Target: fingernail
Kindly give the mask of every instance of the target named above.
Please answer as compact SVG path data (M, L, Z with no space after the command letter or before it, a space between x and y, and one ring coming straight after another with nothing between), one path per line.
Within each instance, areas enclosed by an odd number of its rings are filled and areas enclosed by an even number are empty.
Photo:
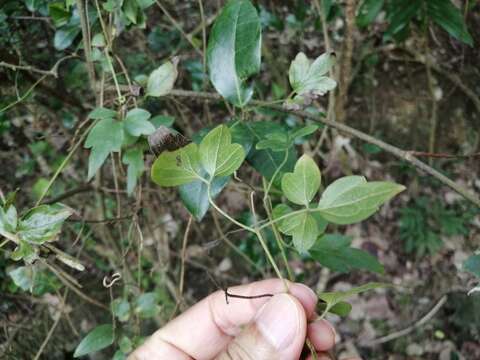
M319 319L321 320L316 320L318 321L325 325L326 327L330 329L333 336L333 342L336 343L337 341L337 333L335 329L332 324L328 321L324 319Z
M318 302L318 297L314 291L309 287L304 284L300 283L295 283L306 290L306 292L313 302L314 303L316 304L317 300Z
M299 330L300 322L298 307L292 298L286 294L277 294L259 310L255 321L258 329L263 336L278 350L286 349L293 341Z

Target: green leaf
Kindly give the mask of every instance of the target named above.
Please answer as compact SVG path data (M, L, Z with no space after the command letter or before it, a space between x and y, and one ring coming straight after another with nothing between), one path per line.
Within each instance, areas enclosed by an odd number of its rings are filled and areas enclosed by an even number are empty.
M57 1L59 2L53 2L48 4L48 11L49 15L53 21L56 28L65 25L68 21L70 17L70 13L69 11L65 9L65 2Z
M76 358L92 353L99 351L113 344L114 338L114 332L112 324L105 324L96 327L84 337L80 343L75 350L73 357Z
M344 317L348 316L352 309L352 305L351 304L347 302L342 301L332 306L329 310L328 308L328 312L335 314L339 316ZM321 314L326 311L327 305L325 302L318 302L317 305L317 311L320 315Z
M126 132L135 137L143 135L148 135L152 134L155 130L154 125L148 120L151 116L149 112L143 109L137 108L131 110L127 113L123 123L124 123L124 128Z
M480 254L470 256L463 264L464 270L465 270L480 278Z
M22 266L8 272L8 274L12 279L16 286L20 287L23 291L30 291L33 289L34 283L35 274L34 270L32 266Z
M127 193L132 194L138 180L141 176L144 170L144 163L143 152L141 148L136 147L126 150L122 158L122 162L128 166L127 175Z
M312 158L305 153L296 163L293 173L286 173L282 178L281 184L282 190L287 199L295 204L308 206L311 201L320 188L321 178L320 170Z
M101 33L97 33L92 37L91 44L92 47L105 47L106 45L105 39L103 34Z
M473 47L473 40L467 29L462 12L449 0L428 0L426 2L428 15L435 23L441 27L451 35L457 39Z
M63 50L69 47L73 42L80 32L80 27L77 25L66 25L56 30L54 37L54 46L56 50Z
M316 218L311 214L307 212L302 212L300 213L294 214L284 219L277 222L278 228L280 232L293 238L293 244L299 253L306 253L315 242L317 238L323 230L319 228ZM282 204L276 206L273 212L273 218L277 219L292 212L292 209L286 205Z
M115 317L117 317L120 322L127 322L130 316L130 311L131 309L130 304L127 299L123 298L118 298L114 300L113 300L111 304L111 306L112 312Z
M156 2L154 1L156 0L136 0L137 2L137 3L141 9L145 9L149 7Z
M119 347L122 352L126 354L130 353L133 349L133 345L131 339L124 335L125 336L122 336L118 342Z
M356 20L358 27L362 28L366 27L372 23L375 19L382 9L384 4L384 0L364 0L360 7L357 15Z
M312 257L322 265L334 271L343 272L348 272L354 269L363 269L378 273L384 273L384 268L375 257L364 251L350 247L351 241L352 241L351 237L345 236L338 234L325 234L317 240L315 244L309 251Z
M215 88L223 97L236 106L243 107L251 98L253 89L246 84L247 79L260 71L261 55L261 26L259 17L255 8L249 0L231 0L225 6L215 21L209 37L207 53L207 62L210 79Z
M287 133L283 132L273 132L265 135L265 139L258 141L255 147L258 151L259 150L269 149L275 152L279 152L280 151L285 152L292 144L289 138Z
M243 148L240 144L232 144L230 131L228 127L224 125L220 125L213 129L204 137L199 146L200 160L204 168L211 178L218 176L226 176L230 175L240 167L245 158L245 152Z
M124 14L129 21L134 24L137 24L137 20L138 6L136 0L124 0L122 8Z
M278 219L288 214L293 211L291 207L285 204L282 203L277 205L273 208L272 215L273 219ZM278 228L279 227L282 225L283 220L280 220L276 222Z
M296 94L300 96L306 95L311 96L322 96L327 92L334 89L337 83L326 75L335 63L336 57L334 53L325 53L316 58L311 65L309 60L304 53L299 53L290 65L289 74L289 80L292 87Z
M125 360L127 359L127 355L122 352L121 350L117 350L114 354L113 358L111 359L114 360Z
M340 179L329 185L322 195L319 204L320 214L328 221L338 224L349 224L361 221L367 218L377 211L380 205L384 203L400 192L404 190L404 186L389 182L366 182L365 178L357 176L349 176Z
M249 153L252 147L253 143L253 137L249 130L244 122L238 120L234 120L226 124L230 130L232 138L232 142L242 145L245 151L245 155Z
M11 259L15 261L18 261L23 259L26 263L31 264L37 259L38 259L38 248L24 241L20 240L19 244L12 253L11 255Z
M89 113L88 118L91 119L97 120L108 119L113 119L116 117L117 113L113 110L101 107L97 108L96 108Z
M307 77L308 71L310 67L310 61L306 55L302 51L296 55L295 59L291 62L289 70L289 80L290 84L294 90L301 88L303 83Z
M19 238L25 241L36 244L41 244L45 242L55 240L56 236L60 233L63 222L73 213L70 209L60 204L55 204L51 205L41 205L31 209L20 219L18 226L18 233Z
M321 198L321 202L326 205L332 205L338 197L344 193L349 191L363 184L368 183L364 176L346 176L338 179L328 186L322 194Z
M326 311L328 311L338 304L355 295L374 289L388 287L392 286L389 284L374 282L357 287L353 288L347 291L329 292L320 293L318 296L320 300L324 301L326 304Z
M286 217L282 220L276 220L278 219L294 211L292 209L290 206L283 204L278 204L273 210L272 217L277 221L276 223L279 231L286 235L293 236L296 232L297 234L303 229L299 228L305 220L304 213L299 213ZM308 214L314 219L316 223L317 233L317 237L324 232L328 224L317 212L312 212ZM310 244L311 239L304 242L310 246L303 246L303 248L310 248L314 243ZM313 243L315 240L313 238Z
M298 138L304 137L309 135L313 133L318 130L319 126L317 125L308 125L306 126L301 128L297 130L290 134L290 138L293 140L295 140Z
M325 76L331 68L332 68L336 61L336 57L334 53L326 53L319 56L311 65L307 74L307 76L302 83L300 88L296 89L297 93L302 94L309 92L314 93L312 94L323 96L327 92L334 89L336 86L336 81L326 76Z
M319 235L324 233L328 225L328 221L324 219L318 211L313 211L309 213L314 217L315 221L316 219L318 229L319 231ZM310 208L313 209L312 204L310 204Z
M111 152L119 152L124 138L123 123L110 118L106 118L101 120L93 127L89 133L85 143L85 148L91 148L91 152L89 157L88 172L87 180L91 179L102 165Z
M174 83L178 75L177 68L177 60L172 61L168 61L163 64L158 68L151 73L148 79L146 95L149 96L158 97L166 95L173 89Z
M157 129L161 126L171 127L173 124L175 120L175 118L171 116L163 115L158 115L150 119L150 122L154 125L155 129Z
M365 153L370 154L377 154L381 152L382 152L382 148L378 147L378 146L373 144L365 143L362 147L365 152Z
M27 8L30 12L32 12L36 11L38 6L40 5L40 1L38 0L24 0L24 2Z
M181 200L189 212L199 221L204 217L209 208L208 187L206 183L199 180L198 180L179 186L179 192ZM227 184L230 179L229 177L215 177L211 184L211 194L212 198L215 198Z
M351 304L347 302L342 301L340 302L339 302L329 309L329 313L330 312L339 316L344 317L348 316L352 309L352 305Z
M9 207L14 205L15 204L16 196L20 188L18 188L13 191L10 192L6 195L2 205L3 205L4 210L7 209L9 209ZM1 202L4 199L0 199Z
M307 213L302 214L298 215L299 221L297 226L293 230L292 236L293 238L293 244L298 252L302 254L306 253L311 247L314 243L319 234L319 230L315 218L311 214Z
M144 293L138 297L136 301L136 305L134 310L136 314L138 314L142 318L150 318L158 314L160 308L157 303L156 293L150 292L148 293Z
M391 10L388 19L390 24L386 32L386 36L393 36L399 33L406 28L407 28L411 20L417 15L420 10L422 6L423 0L412 0L408 1L400 0L395 0L391 5Z
M151 177L154 182L161 186L178 186L192 182L201 178L200 174L201 168L198 145L193 142L185 147L172 152L164 151L155 161L151 170Z
M0 207L0 235L2 235L6 233L14 233L16 232L17 224L17 212L15 207L13 206L9 206L7 210L5 212L5 208Z
M45 192L49 187L50 182L49 179L41 177L37 179L37 180L32 187L31 191L32 193L32 197L36 200L40 199L44 193L46 196L49 192L45 193Z
M287 133L286 129L282 126L276 123L267 121L258 121L260 122L246 123L244 124L253 137L253 146L248 155L247 160L252 167L268 180L271 180L273 175L282 163L285 157L285 152L277 152L270 149L255 149L258 142L266 138L268 134L278 133L280 132ZM293 171L297 157L295 147L291 146L288 149L288 156L287 161L279 172L274 182L274 185L280 187L281 179L284 173Z

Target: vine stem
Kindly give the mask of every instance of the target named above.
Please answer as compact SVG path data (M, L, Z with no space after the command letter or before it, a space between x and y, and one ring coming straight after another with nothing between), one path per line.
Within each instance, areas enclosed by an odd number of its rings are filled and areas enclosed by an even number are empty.
M53 176L50 178L49 182L42 192L40 196L35 205L35 206L39 206L42 201L46 195L57 178L66 166L77 149L87 135L91 129L97 122L93 122L90 125L75 144L57 169Z
M264 203L266 202L269 195L270 190L273 184L275 179L281 170L285 165L288 160L289 153L288 148L286 149L284 158L280 164L277 168L272 176L271 180L269 182L265 191L264 197L263 199Z
M58 69L59 65L64 61L71 58L77 57L77 55L76 54L72 54L64 57L57 61L52 68L38 79L22 96L19 96L17 100L5 106L4 108L0 109L0 114L13 107L27 98L32 92L43 80L49 76L54 76L55 78L58 71Z
M41 345L36 354L33 360L39 360L41 356L51 338L61 319L65 310L65 301L68 294L68 287L65 291L62 301L63 305L63 309L60 310L60 312L55 320Z
M385 151L404 161L408 162L416 168L425 172L438 180L452 189L480 208L480 199L477 194L466 189L430 166L417 158L409 151L398 148L372 136L360 131L345 124L303 111L286 109L279 105L263 105L257 101L253 100L249 103L254 106L262 106L282 112L291 114L322 123L366 142L376 145ZM172 90L169 95L179 97L186 97L190 99L202 99L207 100L222 101L223 99L219 94L206 92L201 92L182 90Z
M256 234L256 230L253 228L240 222L233 218L220 208L213 200L211 196L211 184L209 181L207 187L208 200L212 207L224 217L233 223L247 231Z
M117 90L117 97L120 104L123 104L124 100L124 98L122 95L119 84L117 78L110 56L109 56L107 48L105 48L104 52L114 81L116 92Z
M187 248L187 244L191 226L193 220L193 216L191 215L190 214L184 234L182 243L181 258L181 263L180 276L178 294L179 292L179 298L181 299L183 295L185 275L185 263Z
M280 271L280 270L267 246L266 242L260 230L255 230L255 233L264 251L276 274L278 278L282 280L286 289L287 292L288 290L288 286L285 280Z
M253 228L247 225L241 223L233 218L220 208L213 200L211 196L211 183L207 181L207 189L208 199L211 206L223 216L230 221L240 227L256 235L268 259L277 275L277 277L281 279L286 284L284 279L272 255L269 250L264 238L259 228ZM252 210L254 213L254 209L252 206ZM255 212L254 215L255 218Z
M197 53L203 57L202 51L199 48L193 41L190 35L185 32L182 27L169 12L161 3L159 0L155 0L156 4L171 23L182 35L190 44L194 49Z
M89 81L90 85L94 92L97 100L97 106L98 104L98 98L97 96L95 68L92 60L91 53L91 44L89 34L89 27L85 11L84 0L76 0L77 5L79 14L83 40L85 58L86 62Z
M269 195L272 186L275 179L288 160L289 152L287 147L283 161L275 171L271 179L264 190L263 204L267 214L269 222L273 220L271 203ZM274 235L276 241L281 253L287 272L289 278L292 282L294 279L293 273L290 268L283 244L282 243L282 239L276 227L272 224L272 228ZM263 184L265 185L265 181Z
M257 217L254 204L254 196L255 192L253 190L250 195L250 204L254 220L255 228L255 233L262 247L265 252L267 257L271 263L277 275L282 281L284 285L286 291L288 292L289 288L287 283L283 277L272 255L269 250L266 242L262 235L261 231L258 227L257 221Z

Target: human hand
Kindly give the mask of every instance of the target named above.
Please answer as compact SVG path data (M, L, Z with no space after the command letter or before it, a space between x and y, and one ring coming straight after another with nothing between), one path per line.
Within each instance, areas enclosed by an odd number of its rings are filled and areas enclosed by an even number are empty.
M227 305L224 291L218 291L208 296L157 331L141 346L130 355L128 360L199 360L220 359L241 360L245 359L264 360L295 360L300 358L307 337L318 352L318 360L326 360L331 359L324 352L332 348L335 342L335 333L333 327L325 320L316 320L315 308L318 298L311 289L301 283L289 283L289 294L285 294L284 283L279 279L270 279L230 288L229 293L247 296L251 296L269 293L275 296L252 299L241 299L230 297ZM361 360L352 358L344 360Z

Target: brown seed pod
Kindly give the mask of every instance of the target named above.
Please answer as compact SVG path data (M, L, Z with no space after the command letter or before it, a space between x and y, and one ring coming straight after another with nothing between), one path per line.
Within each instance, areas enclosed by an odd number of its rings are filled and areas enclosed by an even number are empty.
M164 151L174 151L184 146L188 145L191 141L176 131L165 126L161 125L155 132L148 136L148 142L151 149L154 154L158 156Z

